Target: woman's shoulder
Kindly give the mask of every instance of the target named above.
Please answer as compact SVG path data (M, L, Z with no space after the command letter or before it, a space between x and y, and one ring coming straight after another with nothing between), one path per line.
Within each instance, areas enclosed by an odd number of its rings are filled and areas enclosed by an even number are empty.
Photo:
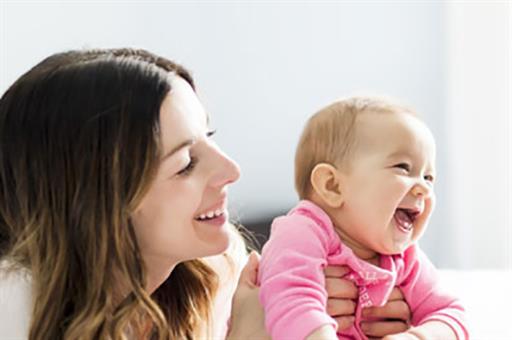
M28 335L28 329L30 322L32 296L31 291L31 280L30 276L26 270L13 266L7 259L0 261L0 326L2 337L10 339L26 339Z

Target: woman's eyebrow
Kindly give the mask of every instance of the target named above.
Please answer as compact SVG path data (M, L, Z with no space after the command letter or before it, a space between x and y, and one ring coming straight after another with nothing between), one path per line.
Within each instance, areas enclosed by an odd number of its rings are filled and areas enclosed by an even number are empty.
M182 149L191 145L195 143L195 140L193 139L188 139L174 147L161 158L161 162L162 162L169 158L174 154Z

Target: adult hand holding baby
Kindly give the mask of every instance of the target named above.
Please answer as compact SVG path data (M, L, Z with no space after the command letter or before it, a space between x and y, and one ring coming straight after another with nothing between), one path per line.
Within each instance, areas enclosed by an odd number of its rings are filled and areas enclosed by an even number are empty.
M348 267L344 266L329 266L325 268L326 284L326 289L328 293L327 309L327 313L335 319L338 325L338 330L345 330L351 327L354 321L354 317L358 292L357 288L354 283L343 278L349 271ZM361 327L365 333L370 338L374 337L380 338L389 334L394 334L406 331L409 327L409 321L411 316L411 312L400 289L395 287L392 292L388 301L384 306L376 307L371 307L363 309L363 316L372 320L362 322Z
M259 256L254 250L250 255L247 263L243 269L240 275L237 289L233 297L232 311L231 315L230 326L226 340L243 339L271 339L265 330L264 323L264 312L262 307L259 302L258 295L259 289L257 285L257 276L259 261Z
M399 288L395 287L392 292L388 301L384 306L376 307L371 307L363 309L363 317L378 321L365 321L361 323L361 327L365 334L370 338L380 338L388 334L395 334L403 332L409 329L409 323L411 316L411 312L409 307L405 301L402 293Z
M252 252L246 265L241 273L237 289L233 299L231 325L227 339L271 339L264 327L264 312L258 298L259 288L257 284L257 276L259 261L259 256L256 252ZM325 270L325 286L328 296L327 313L337 321L339 331L351 327L354 321L355 301L358 297L357 287L350 281L342 278L349 270L344 266L328 266ZM364 315L378 320L364 323L368 330L366 334L370 337L382 337L388 334L403 332L409 328L410 310L399 289L395 287L387 304L381 307L372 307L365 310Z

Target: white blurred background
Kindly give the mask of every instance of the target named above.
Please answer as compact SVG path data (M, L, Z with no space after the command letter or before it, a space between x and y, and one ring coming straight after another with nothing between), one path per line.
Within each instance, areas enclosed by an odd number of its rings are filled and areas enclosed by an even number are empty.
M218 132L216 139L223 149L240 164L244 176L231 190L232 211L244 223L265 228L272 217L289 209L297 201L293 186L293 161L295 145L306 118L322 106L341 96L364 93L389 95L417 108L433 131L438 145L437 209L421 244L435 264L443 268L474 269L512 269L512 22L512 4L508 1L200 1L18 1L0 0L0 93L4 92L15 79L45 57L59 51L92 47L141 47L178 61L193 71L201 97L212 117Z

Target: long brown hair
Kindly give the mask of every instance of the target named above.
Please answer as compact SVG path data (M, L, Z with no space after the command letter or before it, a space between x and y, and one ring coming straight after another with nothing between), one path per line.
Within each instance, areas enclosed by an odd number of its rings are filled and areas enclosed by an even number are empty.
M148 330L143 337L162 339L174 338L191 339L196 334L199 324L210 318L210 309L217 282L216 274L199 259L179 264L164 284L151 296L144 290L145 272L130 217L149 186L158 166L159 152L159 114L162 101L170 90L169 73L175 73L195 87L189 72L175 63L142 50L114 49L64 52L48 57L17 80L0 99L0 256L16 266L29 269L33 284L33 306L29 339L84 339L101 338L122 339L130 335L140 338L142 329ZM130 294L121 297L116 295L121 288Z

